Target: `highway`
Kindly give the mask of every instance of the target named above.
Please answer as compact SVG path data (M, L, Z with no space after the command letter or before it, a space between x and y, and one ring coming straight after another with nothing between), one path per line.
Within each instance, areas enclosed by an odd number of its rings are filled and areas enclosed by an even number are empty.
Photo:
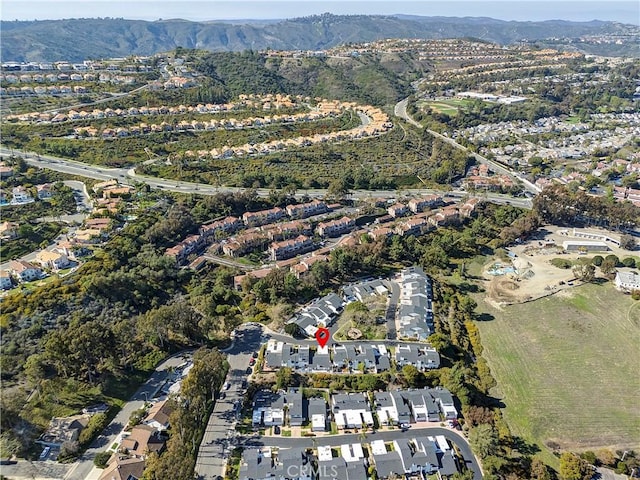
M12 155L22 157L29 165L93 179L102 180L116 179L121 183L133 185L138 184L145 184L153 188L187 194L210 195L215 195L219 193L233 193L242 191L247 189L237 187L217 186L145 176L136 174L134 169L100 167L62 158L0 147L0 155ZM531 208L531 200L524 198L518 198L500 194L484 193L474 195L495 203L508 204L524 208ZM384 190L354 190L349 192L349 197L357 199L384 198L394 198L398 196L396 191ZM475 196L466 192L458 191L444 192L432 189L407 189L402 192L414 196L425 195L434 193L452 197ZM328 192L322 188L312 190L300 190L296 191L296 197L323 198ZM258 196L267 197L273 193L272 189L261 188L256 190Z

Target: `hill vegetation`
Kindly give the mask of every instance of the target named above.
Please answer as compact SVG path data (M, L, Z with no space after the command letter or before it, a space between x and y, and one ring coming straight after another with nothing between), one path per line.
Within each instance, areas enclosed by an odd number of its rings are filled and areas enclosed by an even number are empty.
M509 22L486 18L472 18L369 16L362 15L342 16L324 14L272 23L262 24L251 23L235 24L218 22L204 23L181 20L159 20L154 22L113 18L1 22L1 39L0 54L4 60L27 61L81 61L88 58L117 57L132 55L149 55L174 49L179 46L186 48L200 48L211 51L231 51L276 49L283 50L320 50L351 42L364 42L388 38L449 38L474 37L505 44L525 40L538 40L554 36L561 31L566 39L585 35L628 34L635 28L616 23L599 21L583 22L548 21L544 22ZM582 49L589 49L591 44L581 44ZM576 48L572 42L567 47Z

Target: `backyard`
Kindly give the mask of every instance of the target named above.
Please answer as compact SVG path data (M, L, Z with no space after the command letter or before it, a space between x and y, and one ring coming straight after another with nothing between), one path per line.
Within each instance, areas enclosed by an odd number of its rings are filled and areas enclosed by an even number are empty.
M506 404L505 416L514 434L541 445L563 449L640 448L640 404L637 399L640 388L638 349L640 342L640 303L614 289L612 282L599 285L589 284L561 291L551 296L526 303L497 307L478 295L479 311L495 317L488 321L478 322L485 356L498 383L498 389L494 394Z

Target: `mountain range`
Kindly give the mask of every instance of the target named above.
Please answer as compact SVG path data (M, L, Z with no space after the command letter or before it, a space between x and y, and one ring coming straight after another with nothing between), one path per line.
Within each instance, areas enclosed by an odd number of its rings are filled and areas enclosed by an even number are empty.
M586 36L617 36L637 49L640 27L605 21L575 22L557 20L536 22L505 21L481 17L442 17L343 15L324 14L271 22L244 21L224 22L196 22L178 19L152 21L130 20L119 18L90 18L36 21L0 21L0 54L3 61L79 61L90 58L120 57L130 55L149 55L181 47L220 51L265 50L269 48L279 50L320 50L347 43L365 42L386 38L415 38L436 39L470 37L502 44L548 39L577 48L573 40ZM580 48L586 49L585 44L578 42Z

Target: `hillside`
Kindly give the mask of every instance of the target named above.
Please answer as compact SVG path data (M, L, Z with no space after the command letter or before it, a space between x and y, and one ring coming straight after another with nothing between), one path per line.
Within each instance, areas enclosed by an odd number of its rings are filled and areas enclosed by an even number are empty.
M507 44L523 40L537 40L556 36L559 31L568 39L584 36L622 35L625 43L634 43L639 31L638 27L602 21L580 22L550 21L542 22L522 22L504 21L487 18L414 17L404 16L340 16L325 14L271 23L247 23L195 22L176 19L151 22L111 18L0 22L0 53L3 61L54 61L61 60L80 61L88 58L115 57L131 55L149 55L179 47L204 49L211 51L231 51L275 49L292 50L309 50L324 49L351 42L363 42L386 38L443 38L474 37L503 44ZM583 50L588 50L590 44L579 44ZM638 56L638 45L632 50Z
M254 52L216 52L205 55L197 63L197 68L213 80L214 84L222 88L227 98L233 98L243 93L286 93L336 99L346 99L366 104L381 105L394 103L411 93L410 82L424 75L432 66L426 62L417 60L409 55L394 53L368 54L355 57L338 58L326 57L286 58L270 57Z

